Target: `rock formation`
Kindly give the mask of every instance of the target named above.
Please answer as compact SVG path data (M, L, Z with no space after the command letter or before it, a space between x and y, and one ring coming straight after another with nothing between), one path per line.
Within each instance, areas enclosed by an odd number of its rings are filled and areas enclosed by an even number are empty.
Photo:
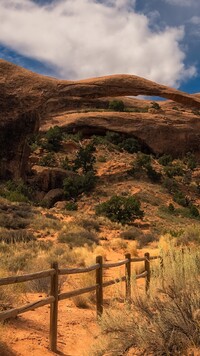
M26 144L28 136L39 129L39 118L43 124L48 122L52 124L58 120L58 116L62 117L68 111L88 107L93 108L104 107L107 102L106 97L148 95L161 97L173 100L188 107L200 109L200 96L190 95L136 76L128 75L116 75L77 81L64 81L38 75L6 61L0 59L0 103L1 107L0 120L0 177L18 178L25 176L27 168L27 158L29 153ZM70 125L90 127L91 131L96 127L124 132L134 135L145 141L157 153L164 152L164 146L177 148L177 141L173 145L172 140L181 139L181 147L185 146L190 149L191 140L195 141L192 145L192 149L199 145L199 128L198 119L193 117L185 121L185 117L179 121L175 121L159 116L143 115L136 115L124 113L119 114L115 113L95 113L91 115L78 116ZM67 125L67 120L65 115L64 124ZM160 144L163 139L162 150ZM179 129L180 135L176 134Z

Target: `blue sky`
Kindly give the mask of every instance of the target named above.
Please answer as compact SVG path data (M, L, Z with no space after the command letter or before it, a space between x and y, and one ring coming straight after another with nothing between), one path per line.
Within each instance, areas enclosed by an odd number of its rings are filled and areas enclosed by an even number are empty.
M36 72L65 79L79 79L96 76L120 73L135 74L189 92L200 92L200 57L199 53L200 37L200 0L33 0L0 0L0 57L13 62Z

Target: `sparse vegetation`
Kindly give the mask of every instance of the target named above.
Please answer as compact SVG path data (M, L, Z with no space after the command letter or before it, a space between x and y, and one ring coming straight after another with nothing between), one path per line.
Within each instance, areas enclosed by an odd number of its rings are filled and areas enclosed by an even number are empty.
M200 287L199 278L199 262L200 260L199 251L192 249L185 249L183 255L182 251L170 247L163 255L163 267L162 271L156 263L152 275L152 286L149 298L136 294L132 300L131 307L122 310L115 308L108 309L104 314L101 321L102 333L102 337L94 346L92 355L103 355L108 352L111 355L123 354L128 350L134 353L135 347L140 354L152 354L156 356L163 355L188 355L190 349L196 348L198 351L200 347L199 300ZM180 269L180 260L182 264Z

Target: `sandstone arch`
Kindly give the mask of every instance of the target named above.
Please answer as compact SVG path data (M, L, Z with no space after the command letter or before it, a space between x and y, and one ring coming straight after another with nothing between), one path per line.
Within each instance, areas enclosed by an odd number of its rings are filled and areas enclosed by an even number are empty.
M26 165L28 153L26 146L26 137L39 128L39 117L41 121L48 121L71 110L90 105L95 107L95 104L100 98L133 95L131 96L143 95L158 96L173 100L188 107L200 109L200 98L153 82L137 76L127 75L116 75L89 79L78 81L72 81L58 80L33 73L20 67L6 61L0 59L0 103L1 107L0 118L0 137L2 137L0 145L0 149L2 153L0 168L1 178L7 174L11 177L17 178L23 175L26 169ZM111 126L111 122L117 122L118 130L124 131L125 129L132 133L136 124L136 117L130 114L128 120L125 113L120 116L115 113L111 115L109 113L100 115L101 123L106 118L109 128L115 130ZM191 127L195 123L195 138L195 145L199 145L199 140L197 136L199 129L198 120L194 121L190 121ZM143 118L143 132L148 130L150 120L144 116L137 116L138 120ZM174 131L179 130L178 123L173 122L173 129ZM93 120L95 126L100 118L97 114ZM77 115L76 125L80 125L81 118ZM183 136L188 138L189 132L187 129ZM162 129L157 125L157 133ZM87 120L87 114L82 119ZM7 150L5 152L5 137ZM184 142L188 142L187 138Z

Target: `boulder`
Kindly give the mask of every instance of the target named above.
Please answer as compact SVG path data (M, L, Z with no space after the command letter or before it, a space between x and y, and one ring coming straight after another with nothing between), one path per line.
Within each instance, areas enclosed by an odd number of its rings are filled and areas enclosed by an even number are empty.
M51 189L44 197L41 202L42 206L49 208L53 207L55 203L59 201L64 198L64 193L63 189Z

